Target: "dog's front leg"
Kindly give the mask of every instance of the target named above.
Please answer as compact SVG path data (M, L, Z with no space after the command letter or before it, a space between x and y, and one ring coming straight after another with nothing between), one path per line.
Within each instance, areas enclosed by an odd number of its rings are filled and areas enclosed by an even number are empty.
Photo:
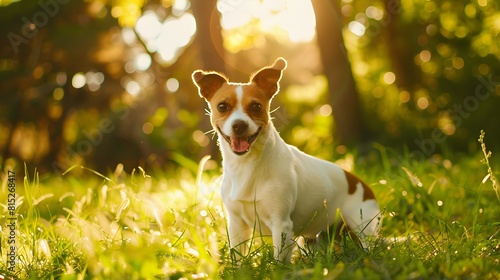
M275 259L285 262L290 262L293 246L293 223L289 216L285 219L276 219L272 226L272 235L274 250L274 255Z
M251 237L252 233L252 229L247 226L243 221L243 220L239 218L235 215L229 215L229 239L231 251L231 254L235 254L234 255L235 260L238 260L247 255L249 250L248 241Z

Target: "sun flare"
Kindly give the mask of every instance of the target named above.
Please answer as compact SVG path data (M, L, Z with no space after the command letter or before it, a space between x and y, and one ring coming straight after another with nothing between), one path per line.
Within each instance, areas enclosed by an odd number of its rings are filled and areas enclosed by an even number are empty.
M293 43L306 42L311 41L315 35L315 17L311 2L298 0L282 0L278 1L272 0L266 0L232 1L222 0L218 2L217 8L221 14L221 25L224 30L229 31L227 36L232 36L236 37L241 36L241 32L249 29L256 33L278 37L282 33L286 33L289 41ZM232 38L225 38L230 40Z

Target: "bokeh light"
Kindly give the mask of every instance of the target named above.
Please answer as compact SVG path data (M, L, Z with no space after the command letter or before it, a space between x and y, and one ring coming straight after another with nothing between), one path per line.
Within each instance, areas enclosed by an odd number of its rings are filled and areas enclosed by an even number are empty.
M174 78L169 78L166 82L166 88L170 93L174 93L178 91L180 85L178 80Z
M257 33L268 34L275 36L279 35L280 31L286 32L289 41L294 43L311 41L315 35L315 18L311 3L309 1L293 0L284 0L280 1L270 0L265 0L261 1L255 0L249 0L245 1L218 1L217 8L221 15L221 26L226 30L234 30L243 29L248 25L254 22L260 23L254 26ZM228 38L232 42L234 38Z
M392 72L386 72L383 76L383 81L387 84L393 84L395 82L396 78L395 74Z
M191 41L196 31L196 21L193 15L185 10L188 5L187 3L180 3L175 10L176 16L167 17L163 22L156 13L152 11L147 11L140 17L135 26L135 29L146 46L148 51L152 53L157 52L160 56L161 62L169 64L173 63L180 54L179 51ZM142 71L148 68L151 63L151 56L148 60L144 55L136 59L135 68ZM127 43L131 44L135 39L133 32L127 31L122 32L123 40ZM134 70L129 67L127 72L131 73ZM180 2L175 0L175 3Z
M125 90L130 94L134 96L138 95L140 93L141 89L140 85L136 82L136 81L130 80L125 84Z
M327 117L331 115L333 110L332 111L332 107L328 104L325 104L320 107L319 112L321 116Z
M348 29L354 34L359 37L363 36L365 33L366 27L361 23L357 21L351 21L348 25Z
M140 53L142 54L137 55L134 61L134 65L136 69L140 71L144 71L148 69L150 66L152 62L151 57L149 54L145 53Z
M142 130L144 134L148 134L148 135L152 133L154 129L154 127L152 123L150 122L145 122L142 127Z
M86 81L85 75L81 72L79 72L75 74L72 79L72 86L77 89L81 88L85 85Z
M422 109L422 110L426 109L429 105L429 101L428 98L424 97L420 97L419 99L418 97L417 104L418 108Z

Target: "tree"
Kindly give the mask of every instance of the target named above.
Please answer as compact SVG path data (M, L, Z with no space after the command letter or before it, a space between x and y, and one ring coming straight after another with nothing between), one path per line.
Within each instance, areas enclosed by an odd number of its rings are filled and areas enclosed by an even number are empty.
M201 62L201 67L208 70L208 69L221 72L225 72L224 52L220 21L220 16L216 8L217 0L206 0L204 1L192 1L192 10L197 22L197 34L195 40L195 45L197 45L199 49L199 59Z
M224 58L225 54L225 51L223 47L223 41L220 22L220 16L216 8L217 0L206 0L202 1L193 1L191 2L193 14L195 16L197 24L197 32L194 43L198 46L199 52L198 58L201 63L200 67L204 69L217 71L225 73L226 67ZM211 141L206 151L203 151L204 154L208 153L214 156L219 156L218 150L216 146L215 141ZM203 118L200 124L202 131L208 131L212 129L208 117Z
M332 107L336 126L336 138L339 144L353 144L360 141L366 131L361 116L359 97L355 84L345 47L342 35L342 26L340 18L340 10L339 1L313 0L312 3L316 18L317 41L320 51L324 73L328 81L329 93L329 101Z

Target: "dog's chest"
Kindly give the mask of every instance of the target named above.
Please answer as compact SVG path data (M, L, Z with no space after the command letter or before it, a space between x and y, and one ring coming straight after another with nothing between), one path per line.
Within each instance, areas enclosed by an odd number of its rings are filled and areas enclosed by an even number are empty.
M264 186L269 180L269 175L266 173L265 162L251 161L233 163L225 159L223 163L224 165L224 172L221 189L222 197L228 197L234 201L257 201L262 199L263 195L266 190Z
M264 234L270 234L268 226L270 223L272 216L281 211L282 206L284 201L288 201L293 198L286 198L282 195L275 196L274 193L279 193L280 188L276 189L272 180L267 176L260 175L258 169L246 174L238 174L241 176L231 177L226 173L222 182L221 190L221 194L225 207L232 219L238 219L249 227L257 226L259 231Z
M262 234L271 234L271 230L269 229L268 225L270 225L270 218L271 214L266 207L262 207L262 203L258 201L252 202L233 200L228 198L224 200L225 207L230 216L230 220L233 221L238 220L243 223L243 227L253 228Z

